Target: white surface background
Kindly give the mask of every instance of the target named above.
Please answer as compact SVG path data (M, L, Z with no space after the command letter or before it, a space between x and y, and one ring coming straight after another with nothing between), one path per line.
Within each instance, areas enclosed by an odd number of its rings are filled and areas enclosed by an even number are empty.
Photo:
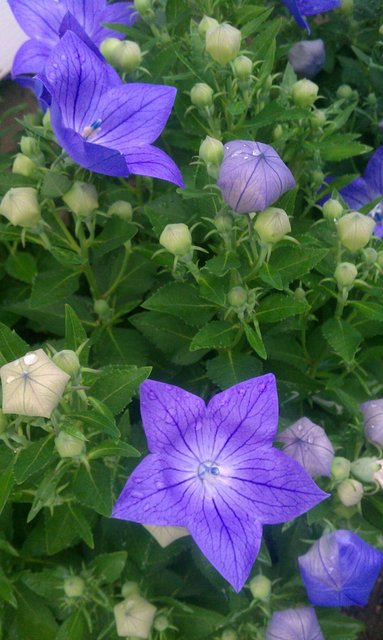
M14 57L21 44L28 39L28 37L15 20L8 4L7 0L0 0L0 78L2 78L8 74L11 70Z

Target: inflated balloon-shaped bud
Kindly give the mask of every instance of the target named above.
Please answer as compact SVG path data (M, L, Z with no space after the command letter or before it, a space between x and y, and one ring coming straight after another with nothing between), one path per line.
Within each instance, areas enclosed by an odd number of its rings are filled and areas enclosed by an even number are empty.
M132 211L133 213L132 205L126 201L121 200L113 203L108 209L107 214L112 216L114 215L124 220L130 221L132 218Z
M383 399L378 399L363 403L360 407L364 420L364 433L367 440L368 441L381 447L383 447Z
M198 29L199 34L203 39L208 31L219 26L219 24L217 20L211 17L204 15L199 24Z
M320 72L325 63L325 49L323 39L317 39L315 40L304 40L296 43L289 49L288 58L290 63L297 74L302 75L306 78L312 78Z
M336 93L337 97L343 99L350 99L353 95L353 91L352 87L346 84L342 84L337 88Z
M358 480L352 479L346 479L337 485L337 494L340 501L344 506L349 507L354 506L360 502L363 497L364 493L363 485Z
M55 439L55 447L58 453L61 458L77 458L83 454L85 450L85 445L83 440L67 433L63 431L61 431Z
M264 602L268 602L270 598L271 592L272 583L266 576L262 575L255 576L257 577L252 578L249 584L250 591L254 599L260 600Z
M253 63L251 59L246 56L242 55L235 58L232 64L235 77L240 81L245 82L249 80L252 72L253 67Z
M64 591L67 597L72 598L80 598L84 594L85 588L85 581L79 576L72 576L65 579L64 584Z
M322 207L322 211L324 218L330 221L336 220L342 216L343 212L343 207L339 201L331 198L324 203Z
M100 45L100 50L102 54L108 62L114 66L116 65L115 52L118 48L121 42L118 38L111 37L103 40Z
M77 377L80 371L80 364L79 359L77 355L74 351L70 350L62 350L62 351L55 353L52 359L55 364L61 369L73 378Z
M134 72L139 66L142 59L142 55L140 47L136 42L128 40L119 41L119 46L114 49L113 56L113 64L123 72L130 73Z
M324 476L331 476L331 468L334 457L334 449L330 441L323 428L315 424L307 418L303 417L294 423L280 434L278 436L278 440L283 443L283 451L303 466L312 477L323 475Z
M324 126L327 120L327 118L326 114L323 110L315 109L312 113L310 117L310 122L314 129L317 129Z
M148 638L151 630L156 612L156 607L154 606L138 594L132 594L130 597L125 599L119 604L114 607L114 613L117 630L117 635L122 637L133 636L144 639Z
M145 17L149 16L153 14L153 0L134 0L133 4L136 11L138 11L141 16Z
M95 186L88 183L78 181L73 183L72 187L62 197L63 200L72 212L82 218L88 217L88 216L99 207L97 192Z
M41 216L37 190L30 187L16 187L7 191L0 204L0 214L7 218L12 224L27 228L35 227L40 222Z
M33 177L36 173L37 168L35 164L32 159L22 153L18 153L15 157L12 167L12 173L13 173L27 177Z
M211 163L217 166L221 165L224 155L224 147L222 142L210 136L206 136L206 137L202 142L199 149L199 157L207 164Z
M182 257L190 253L192 246L192 237L189 229L187 225L183 223L176 223L172 224L167 224L161 234L159 241L164 248L175 256Z
M334 457L331 468L331 479L335 482L340 482L347 479L349 477L351 468L351 462L347 459L343 457Z
M165 632L171 625L167 616L163 614L157 615L154 621L153 628L157 631L161 633Z
M362 214L356 211L354 211L341 217L337 224L337 231L340 242L348 249L352 252L355 252L367 245L373 233L375 226L375 222L371 217Z
M224 65L233 60L238 55L241 44L241 32L234 27L226 23L222 23L206 32L206 49L213 59L220 64Z
M248 299L248 295L246 290L241 286L236 286L229 290L227 297L228 301L231 307L238 308L242 307L247 304Z
M334 273L334 277L339 287L344 288L342 287L351 288L358 274L357 267L353 263L347 262L343 262L338 264L336 268Z
M203 108L210 107L213 103L213 90L210 86L205 83L196 83L192 88L190 94L191 101L193 105L199 108Z
M309 80L305 78L296 82L292 87L292 94L293 100L295 105L301 107L309 107L313 105L317 98L319 89L318 85Z
M356 478L362 482L369 483L373 483L376 472L378 472L380 468L380 464L378 461L377 457L365 457L355 460L351 465L351 469L352 473Z
M279 241L292 230L291 229L289 218L286 212L282 209L274 207L269 207L257 215L254 227L258 234L262 244L271 245Z
M140 591L138 583L133 581L127 581L122 585L121 592L121 593L124 599L128 598L133 594L139 594Z

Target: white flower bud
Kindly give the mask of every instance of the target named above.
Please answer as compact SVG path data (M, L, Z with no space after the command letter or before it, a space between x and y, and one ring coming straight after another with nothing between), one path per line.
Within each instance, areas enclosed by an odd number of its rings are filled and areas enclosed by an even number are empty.
M174 526L143 525L146 530L153 536L160 546L164 548L170 544L174 541L182 537L189 535L188 529L184 527Z
M294 83L292 87L292 94L293 100L296 106L303 107L308 107L313 105L317 98L318 93L319 89L318 85L307 79L303 79Z
M220 64L224 65L233 60L238 55L241 44L241 32L234 27L226 23L222 23L216 27L207 31L206 36L206 49L213 59Z
M193 105L199 108L203 108L211 106L213 102L213 90L210 86L205 83L196 83L192 88L190 94L191 101Z
M22 136L20 142L20 148L22 153L32 159L40 155L41 152L39 143L37 139L29 136Z
M36 173L36 166L34 162L30 158L20 152L15 158L12 167L12 173L22 175L28 177L33 177Z
M270 599L271 591L271 586L272 586L271 582L267 577L262 575L258 575L251 580L249 584L250 590L252 595L254 599L257 599L266 602Z
M372 265L376 262L378 257L378 253L375 249L371 247L366 247L368 248L364 249L363 253L365 260L365 261L368 265Z
M257 215L254 227L258 234L262 243L265 244L274 244L280 240L291 231L291 227L287 213L282 209L275 207L269 207Z
M228 293L228 303L233 307L243 307L247 302L248 297L247 292L244 288L240 286L236 286L231 289Z
M332 221L341 217L343 213L343 207L340 202L335 199L329 199L323 204L322 208L322 212L325 219Z
M132 595L114 607L114 613L117 630L117 635L122 637L133 636L145 639L149 637L150 632L156 612L156 607L136 593Z
M364 247L369 241L373 233L375 226L375 221L370 217L362 214L356 211L354 211L341 217L337 225L337 231L340 242L353 253Z
M347 262L342 263L338 264L335 270L334 275L335 279L340 287L351 287L355 280L357 276L357 269L355 265L351 263Z
M366 483L370 483L374 482L374 477L375 473L379 471L380 465L376 457L365 457L354 461L351 465L351 471L354 476L359 480Z
M113 49L112 58L112 64L122 71L129 73L135 71L140 64L142 59L142 55L140 47L136 42L128 40L119 41L119 45Z
M162 632L167 631L165 630L169 628L169 619L163 614L159 614L155 619L154 624L153 626L155 630L159 632Z
M345 99L349 99L351 98L353 94L353 90L352 89L349 85L345 84L339 86L336 92L337 97L340 98Z
M69 578L65 579L64 584L64 590L67 597L74 598L78 598L82 596L84 592L85 588L85 582L80 576L74 576Z
M108 62L114 66L116 64L115 61L114 53L120 44L122 42L117 38L111 37L103 40L100 45L99 48L102 54Z
M74 351L70 350L62 350L62 351L55 353L52 359L55 364L61 369L73 378L77 377L80 371L80 364L79 359L77 355Z
M122 596L126 599L127 598L128 598L133 594L139 594L139 586L137 582L131 581L126 581L123 585L121 591Z
M41 348L32 352L28 352L25 356L18 359L1 367L0 372L3 394L3 412L28 416L39 416L49 418L61 399L70 376L55 365Z
M253 67L253 62L246 56L242 55L235 58L233 62L233 68L235 76L241 81L248 81L251 75Z
M63 431L61 431L55 439L55 446L58 453L61 458L76 458L82 455L85 449L85 444L82 440L71 435Z
M205 15L200 22L198 28L199 35L202 37L205 37L206 33L210 30L219 26L219 24L217 20L208 16Z
M349 460L343 457L334 457L331 468L331 479L336 482L340 482L347 479L350 475L351 463Z
M312 125L314 128L318 128L323 127L327 120L325 112L322 110L316 109L312 114L310 117L310 121Z
M132 218L132 205L126 201L121 200L115 202L109 207L107 211L108 215L115 215L121 219L130 221Z
M224 155L224 147L222 143L218 140L210 136L206 136L206 137L202 142L199 149L199 157L207 164L212 164L218 167L221 163L223 159Z
M348 507L353 506L359 503L363 497L364 491L363 486L358 480L350 479L346 479L340 483L337 487L337 491L338 497L340 501L344 506Z
M94 185L82 182L74 182L70 190L63 195L62 198L71 211L80 217L88 217L99 206L97 192Z
M39 223L41 218L40 207L38 201L38 193L36 189L29 187L12 188L6 192L0 204L0 214L6 217L12 224L27 228L34 227Z
M192 237L189 229L186 224L183 223L167 224L162 232L159 240L160 244L169 252L176 256L182 257L187 255L191 251L192 243Z

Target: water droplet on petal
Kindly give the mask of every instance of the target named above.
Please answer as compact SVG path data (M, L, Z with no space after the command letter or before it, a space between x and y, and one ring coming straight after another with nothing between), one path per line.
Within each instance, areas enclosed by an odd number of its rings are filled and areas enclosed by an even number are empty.
M154 400L155 400L156 397L154 393L153 392L149 392L148 395L149 399Z
M138 499L143 497L143 493L139 491L132 491L131 496L132 498L136 498Z
M58 64L57 63L53 63L52 65L56 70L58 68Z
M307 440L309 444L313 444L314 442L314 438L313 436L309 436L307 439Z
M161 489L164 488L165 485L164 482L160 481L155 481L155 485L157 489Z
M375 429L375 425L370 425L369 429L370 428L371 429Z
M65 55L64 53L60 55L60 59L63 61L66 61L67 58L66 53Z
M8 376L6 380L6 383L10 383L14 381L15 380L15 376Z
M148 504L144 504L142 508L143 508L143 511L147 511L150 507L151 506L150 503L146 503Z
M29 354L28 354L23 358L24 362L27 366L35 364L37 362L38 358L35 353L31 353Z
M173 419L170 415L166 415L165 420L165 421L167 424L171 424L173 423Z

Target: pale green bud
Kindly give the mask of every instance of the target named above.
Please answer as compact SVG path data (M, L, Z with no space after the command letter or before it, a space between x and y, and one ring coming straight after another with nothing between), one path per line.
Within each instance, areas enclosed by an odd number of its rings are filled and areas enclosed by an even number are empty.
M160 244L169 252L176 256L182 257L187 255L191 251L192 243L192 237L189 229L187 225L183 223L167 224L162 232L159 240Z
M80 217L88 217L99 206L97 192L94 185L83 182L74 182L70 190L63 195L62 198L71 211Z
M19 174L28 177L33 177L36 173L36 166L34 162L28 157L22 153L18 153L15 158L12 167L12 173Z
M364 493L363 485L357 480L351 479L346 479L340 483L337 487L337 494L340 501L344 506L349 507L353 506L359 503L363 497Z
M345 480L350 476L351 463L349 460L343 457L334 457L331 468L331 476L332 480L336 482L340 482Z
M334 275L338 285L341 287L351 287L355 280L357 276L357 269L355 265L351 263L347 262L342 263L338 264L335 270Z
M247 302L247 292L244 288L240 286L236 286L231 289L228 293L228 303L233 307L240 307L244 306Z
M379 471L380 467L377 457L364 457L352 462L351 467L351 471L353 475L361 481L367 483L373 483L375 479L374 476L377 471Z
M120 41L118 47L115 48L112 55L113 63L117 68L124 72L131 73L137 69L140 64L142 59L142 55L140 47L136 42L128 40Z
M379 35L383 36L383 23L379 28Z
M283 127L281 124L277 124L274 128L272 134L274 140L277 140L281 138L283 134Z
M108 215L115 215L120 218L126 220L130 221L132 218L132 207L130 203L126 201L121 200L115 202L109 207L107 211Z
M274 244L280 240L291 231L291 227L287 213L282 209L275 207L269 207L257 215L254 227L258 234L262 243L265 244Z
M258 575L251 580L249 584L250 590L253 598L266 602L270 599L272 583L267 577L262 575Z
M94 301L94 312L103 320L107 320L111 319L112 311L107 301L103 299L99 299Z
M296 106L303 107L308 107L313 105L317 98L319 89L318 85L310 80L306 79L302 79L294 83L292 87L292 94L293 100Z
M231 232L233 225L233 218L231 214L220 212L216 214L214 221L217 229L219 233L223 234ZM383 251L382 256L383 258Z
M34 227L39 223L41 218L40 207L38 201L38 193L36 189L29 187L16 187L7 191L0 204L0 214L6 217L12 224L27 228Z
M134 7L140 14L144 16L153 12L153 1L151 0L134 0Z
M67 597L74 598L78 598L82 596L84 592L85 588L85 582L80 576L74 576L69 578L65 579L64 584L64 590Z
M199 35L203 38L209 30L218 27L219 25L218 21L215 19L205 15L200 22L198 28Z
M20 142L20 148L22 153L30 158L38 156L41 152L39 143L37 139L30 136L22 136Z
M337 231L340 242L353 253L364 247L369 241L373 233L375 226L375 221L370 217L354 211L340 218L337 225Z
M336 94L338 98L345 99L349 99L351 98L353 94L353 90L350 86L346 84L341 84L337 89Z
M55 446L58 453L61 458L74 458L78 457L83 454L85 449L85 445L82 440L71 435L63 431L61 431L55 439Z
M233 60L238 55L241 44L241 32L237 29L226 23L222 23L216 27L207 31L206 36L206 49L213 59L220 64L224 65Z
M206 136L206 137L202 142L199 149L199 157L207 164L211 163L212 164L219 166L223 160L224 154L224 147L222 143L218 140L210 136Z
M316 109L312 114L310 118L311 123L314 128L318 128L323 127L323 126L326 122L326 115L324 111Z
M354 0L340 0L341 5L340 8L341 11L346 14L352 14L353 12L354 4Z
M124 598L128 598L133 594L139 594L139 586L137 582L131 581L126 581L123 585L121 591L122 595Z
M213 90L210 86L205 83L196 83L192 88L190 94L191 101L193 105L199 108L203 108L211 106L213 103Z
M325 219L332 221L341 217L343 212L343 207L340 202L335 199L329 199L323 204L322 208L322 212Z
M230 629L225 629L227 630L224 630L221 636L221 640L238 640L238 636L236 632L234 630Z
M47 109L42 119L43 126L45 130L52 130L51 128L51 124L50 109Z
M73 378L77 377L80 371L80 364L79 359L77 355L74 351L70 350L62 350L62 351L55 353L52 359L55 364L61 369Z
M366 262L368 265L372 265L376 262L378 257L378 253L375 249L371 247L368 247L362 251Z
M381 251L377 253L377 260L378 264L382 269L383 267L383 251Z
M312 180L314 184L315 185L319 186L323 183L324 177L324 173L320 170L314 170L312 173Z
M251 75L253 67L253 62L246 56L242 55L235 58L233 62L233 68L235 76L241 81L248 81Z
M305 290L301 287L297 287L294 291L294 297L298 300L305 300L306 298L306 294Z
M99 48L102 54L108 62L114 66L116 65L115 56L115 52L118 48L121 42L118 38L111 37L103 40L101 43Z
M160 614L155 618L153 626L154 629L159 632L163 632L170 627L168 618L164 614Z

